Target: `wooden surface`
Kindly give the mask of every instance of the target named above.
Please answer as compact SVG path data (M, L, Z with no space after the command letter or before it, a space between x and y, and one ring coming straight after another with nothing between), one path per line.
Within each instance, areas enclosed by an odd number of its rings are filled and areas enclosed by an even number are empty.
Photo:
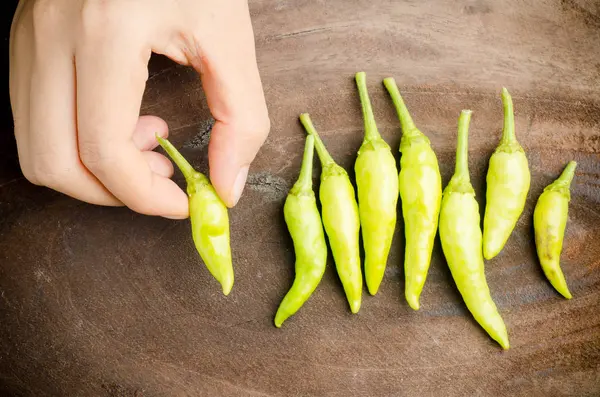
M10 126L3 128L0 184L0 395L14 396L599 396L600 388L600 5L594 0L490 1L447 1L251 0L258 57L272 122L271 135L254 163L244 197L230 215L236 282L231 296L224 298L194 251L187 222L145 217L126 210L90 206L34 186L20 178ZM400 221L384 281L377 297L365 296L360 314L351 316L331 261L319 289L301 311L278 330L272 324L273 316L293 277L294 254L282 216L283 200L299 170L304 133L297 120L299 112L309 112L333 156L351 172L363 129L353 74L365 70L378 124L397 156L400 132L395 113L380 80L394 75L418 126L430 137L446 184L453 169L457 118L461 109L471 107L470 162L472 180L483 211L486 165L502 129L501 86L507 86L515 101L517 136L527 152L533 177L527 208L501 255L485 264L488 283L510 333L511 350L504 352L472 320L455 287L437 242L420 312L412 312L403 299L403 229ZM194 71L155 57L142 111L166 118L175 144L202 170L206 170L206 142L211 118ZM532 235L532 210L538 196L572 158L580 162L574 182L562 266L574 297L570 302L560 297L544 278L536 259Z

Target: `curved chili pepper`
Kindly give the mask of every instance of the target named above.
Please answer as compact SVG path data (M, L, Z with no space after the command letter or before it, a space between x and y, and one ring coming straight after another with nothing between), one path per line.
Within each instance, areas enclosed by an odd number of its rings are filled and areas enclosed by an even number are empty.
M317 207L312 185L312 178L314 139L313 135L307 135L300 175L287 196L284 206L284 217L293 242L296 256L295 271L295 278L292 286L280 304L274 319L275 326L279 328L285 320L296 313L308 299L320 282L325 271L327 256L327 250L321 217Z
M389 93L395 106L402 128L402 136L399 149L402 154L400 162L399 189L405 226L405 238L406 242L404 267L405 271L405 297L411 308L415 310L419 309L419 300L429 269L434 241L437 231L442 192L442 183L437 158L430 144L430 140L416 127L393 78L386 78L383 82Z
M355 165L355 170L358 198L358 204L365 256L365 277L368 290L371 295L376 294L384 276L397 218L398 182L398 173L395 160L390 147L382 138L377 128L370 101L366 84L366 76L365 72L358 72L355 77L359 93L364 121L365 131L364 139L358 153Z
M530 185L530 174L527 158L523 149L516 139L512 98L507 90L502 88L502 98L504 114L504 124L502 137L500 142L490 159L488 172L486 179L487 183L486 204L483 226L483 251L485 259L489 260L496 256L503 248L507 241L524 209Z
M189 199L189 210L193 240L200 255L209 271L221 285L224 295L228 295L233 287L234 277L230 245L230 236L228 212L227 208L218 195L207 177L193 168L190 164L168 140L157 136L158 142L178 167L185 178L187 185L187 192Z
M487 332L494 339L505 349L509 348L508 336L505 325L490 294L485 275L482 251L482 235L480 224L479 206L475 198L475 193L470 181L468 165L468 130L472 112L468 110L461 110L458 126L458 139L455 170L454 174L443 192L439 224L439 231L442 248L455 283L467 307L477 321Z
M563 246L563 241L568 215L568 209L570 198L570 186L573 179L577 163L571 160L557 179L546 187L538 199L534 212L534 228L537 253L543 270L547 278L555 289L568 300L572 298L563 273L560 266L560 258Z
M361 263L359 251L359 238L360 222L357 202L355 196L355 191L347 173L341 166L337 165L325 147L312 123L309 115L305 113L300 115L300 120L309 135L314 136L316 150L322 166L321 181L319 192L319 196L322 207L322 218L325 231L329 240L337 271L343 286L352 313L357 313L361 307L362 287L362 278Z

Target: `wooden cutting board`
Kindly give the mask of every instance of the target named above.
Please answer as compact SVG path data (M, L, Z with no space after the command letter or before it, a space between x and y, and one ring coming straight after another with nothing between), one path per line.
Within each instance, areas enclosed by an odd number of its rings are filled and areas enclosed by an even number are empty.
M257 54L272 123L271 134L252 167L247 188L238 206L230 212L236 282L230 297L224 297L195 252L186 222L140 216L127 210L89 206L20 179L11 129L4 122L0 195L0 394L8 396L600 396L600 7L595 0L496 1L480 0L441 1L257 0L250 3L256 37ZM403 224L399 222L383 284L377 297L365 295L360 313L351 316L331 259L322 283L304 308L280 329L273 327L274 312L293 279L294 253L282 216L283 201L299 170L304 133L296 117L308 111L334 158L351 173L364 128L353 78L356 71L367 71L368 85L379 129L396 154L401 134L394 109L381 82L384 77L395 77L418 127L429 136L438 156L445 186L453 170L458 115L463 108L473 109L469 148L471 177L483 212L487 162L499 139L502 127L501 87L506 86L514 98L517 137L527 152L533 179L526 209L501 255L486 263L487 281L510 334L511 349L503 352L473 320L457 292L437 241L419 312L413 312L403 299ZM210 115L196 73L159 57L154 58L141 113L158 115L168 122L173 143L200 169L205 171ZM543 276L535 254L531 215L538 196L572 158L579 163L573 185L562 265L574 298L568 302L555 292ZM315 164L315 189L320 170Z

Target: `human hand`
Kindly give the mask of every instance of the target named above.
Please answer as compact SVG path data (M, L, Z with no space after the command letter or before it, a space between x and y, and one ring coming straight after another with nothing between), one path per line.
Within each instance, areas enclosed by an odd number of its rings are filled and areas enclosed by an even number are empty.
M172 163L164 156L151 150L157 146L155 134L166 137L169 129L164 121L154 116L139 116L142 98L148 76L147 64L152 52L164 55L178 63L191 66L199 73L211 112L216 121L209 145L210 178L219 195L230 208L236 204L245 184L248 168L267 137L270 124L255 56L254 38L246 0L21 0L13 20L10 42L10 92L20 164L24 176L34 184L46 186L88 203L113 206L124 205L139 213L182 219L189 215L186 195L170 178L174 171Z

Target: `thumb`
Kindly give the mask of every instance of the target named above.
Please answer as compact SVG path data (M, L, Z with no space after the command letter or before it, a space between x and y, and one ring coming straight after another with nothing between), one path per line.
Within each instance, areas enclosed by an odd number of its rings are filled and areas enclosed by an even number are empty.
M203 46L191 46L198 49L198 53L192 55L191 63L200 74L204 90L210 110L216 121L211 133L209 152L210 179L218 194L229 208L236 205L243 191L250 166L260 148L266 139L270 129L270 122L256 60L253 33L249 13L246 6L233 9L225 6L222 15L223 25L228 27L226 31L211 32L208 37L203 37Z
M263 144L269 131L269 123L268 118L256 114L256 120L252 121L229 124L218 120L212 129L209 150L210 179L218 194L228 207L232 207L236 205L240 198L244 189L250 166L260 148Z

